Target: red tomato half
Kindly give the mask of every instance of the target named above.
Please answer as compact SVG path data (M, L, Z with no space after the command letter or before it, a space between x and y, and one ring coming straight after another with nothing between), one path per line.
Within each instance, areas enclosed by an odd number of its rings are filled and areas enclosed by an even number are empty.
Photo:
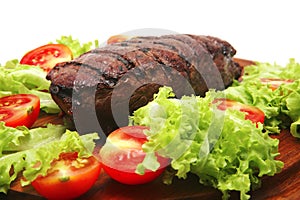
M47 72L51 70L57 63L71 60L73 56L71 50L66 46L62 44L48 44L39 47L30 51L24 55L20 62L21 64L25 64L30 65L39 66L44 70Z
M143 126L126 126L118 129L113 132L108 136L107 141L100 151L100 155L102 167L107 174L113 179L121 183L127 184L131 185L142 184L149 182L157 178L165 169L169 164L170 160L161 156L157 155L158 162L160 163L160 168L155 171L145 170L145 173L142 175L135 173L136 167L140 163L144 160L146 153L142 150L142 146L147 140L143 132L147 128Z
M63 153L58 160L56 160L52 163L52 167L49 171L47 176L43 177L39 177L31 183L37 192L48 199L67 200L76 198L85 193L92 187L98 178L101 170L101 166L99 162L92 156L88 158L84 158L78 159L77 153Z
M13 95L0 98L0 121L4 121L6 126L14 127L21 126L31 127L39 116L40 108L40 101L38 97L34 95L30 94L15 94L17 95Z
M217 108L221 110L226 110L227 108L232 109L238 110L246 113L245 118L246 119L250 120L254 123L258 123L259 122L263 124L264 122L265 115L264 114L260 109L254 106L248 105L232 100L220 98L221 99L215 99L213 103L217 103L218 104Z
M286 79L272 78L261 78L260 80L263 84L267 85L273 90L277 89L280 85L284 84L288 84L293 82L293 80Z

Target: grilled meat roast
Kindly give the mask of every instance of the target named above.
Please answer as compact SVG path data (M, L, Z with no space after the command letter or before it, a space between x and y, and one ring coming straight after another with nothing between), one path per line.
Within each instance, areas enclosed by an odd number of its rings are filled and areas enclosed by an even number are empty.
M128 124L128 115L138 108L145 105L152 100L154 94L158 92L159 88L163 85L171 86L175 92L177 97L194 94L203 96L209 88L213 88L221 90L232 84L233 80L239 78L243 69L236 63L232 59L236 51L228 42L212 36L203 36L184 34L173 34L175 35L151 36L135 37L122 42L107 45L103 47L97 48L85 53L71 61L57 64L47 75L47 79L51 81L50 91L54 100L65 113L71 118L79 132L85 132L96 131L108 134L117 128Z

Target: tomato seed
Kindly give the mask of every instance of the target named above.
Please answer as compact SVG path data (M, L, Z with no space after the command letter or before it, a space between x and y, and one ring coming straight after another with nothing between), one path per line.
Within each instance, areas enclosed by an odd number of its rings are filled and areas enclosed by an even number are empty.
M0 114L0 121L4 119L9 115L7 114Z

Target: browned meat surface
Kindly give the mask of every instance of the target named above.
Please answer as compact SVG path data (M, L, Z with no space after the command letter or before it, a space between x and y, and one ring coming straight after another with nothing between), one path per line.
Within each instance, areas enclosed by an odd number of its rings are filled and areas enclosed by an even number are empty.
M158 92L158 88L163 85L171 86L178 97L185 95L189 95L194 94L203 96L209 88L214 88L220 90L225 88L231 84L233 80L240 77L242 69L237 63L233 62L232 58L236 52L234 48L227 42L215 37L180 34L175 35L166 35L158 37L136 37L126 41L109 45L92 50L71 61L57 64L47 75L47 79L51 80L51 85L50 90L53 98L64 112L72 119L78 131L83 132L97 131L108 134L113 130L128 123L128 115L138 108L146 104L153 99L153 94Z

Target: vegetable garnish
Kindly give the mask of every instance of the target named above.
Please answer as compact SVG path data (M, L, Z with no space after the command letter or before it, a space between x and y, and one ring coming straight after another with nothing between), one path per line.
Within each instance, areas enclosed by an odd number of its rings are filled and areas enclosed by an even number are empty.
M40 108L47 113L56 113L60 112L60 110L56 103L53 100L49 92L47 92L50 86L50 81L46 80L46 72L40 68L35 66L25 65L19 64L18 60L12 60L7 62L5 66L0 66L0 97L7 96L15 94L32 94L38 96L40 99Z
M78 158L78 152L72 152L70 153L60 153L59 158L51 163L51 167L48 171L46 176L40 176L31 183L37 192L48 199L55 199L59 200L64 199L64 200L73 199L78 197L86 192L91 188L98 178L101 170L101 166L98 160L93 156L85 158Z
M49 72L57 63L61 62L70 61L73 57L72 52L66 45L60 44L47 44L42 46L41 46L30 51L25 54L20 61L20 64L24 64L29 65L38 66L44 70L44 71Z
M95 146L94 140L98 139L98 134L92 133L81 136L76 132L67 130L65 126L48 124L46 127L35 128L31 129L21 125L26 125L30 128L30 124L12 124L13 127L9 127L4 124L11 125L6 120L8 116L7 108L12 105L4 101L0 115L0 192L6 193L10 187L11 182L15 180L20 176L22 186L27 185L34 181L37 177L46 176L54 160L56 160L64 153L76 153L77 157L76 162L80 160L85 163L88 161L95 166L94 170L90 171L93 176L90 183L84 188L73 194L75 196L89 189L90 187L97 178L100 164L92 156L92 152ZM17 59L8 61L5 65L0 65L0 98L11 99L14 95L18 96L38 96L39 104L41 110L47 113L57 114L61 111L57 105L53 100L49 92L50 81L46 80L47 69L41 65L64 61L71 59L70 54L76 57L84 53L89 50L98 46L98 41L90 42L82 44L71 37L62 36L61 39L56 40L57 44L47 44L25 54L21 61L21 65ZM37 113L34 105L31 107L22 110L30 116L30 122L35 122ZM72 174L72 179L80 180L79 175L83 176L87 170L79 170L74 177ZM39 180L35 181L35 185L44 185ZM66 181L66 183L72 185L74 181ZM42 66L42 68L34 66L36 65Z
M224 200L229 197L229 192L233 190L240 191L240 199L248 199L251 197L247 193L252 189L260 185L260 178L264 175L274 176L273 175L280 172L283 166L282 162L274 159L278 154L278 146L279 140L270 138L267 133L263 132L263 127L260 122L257 126L249 120L245 120L245 113L238 110L228 109L222 111L211 106L216 92L211 91L207 93L205 98L201 98L196 96L184 96L180 99L173 99L174 95L170 87L162 87L152 102L134 112L133 116L131 116L131 124L148 126L150 130L145 132L149 141L143 145L143 150L150 153L143 162L151 163L156 162L156 156L151 156L151 152L158 152L163 156L171 158L171 167L176 170L176 176L180 178L186 178L188 173L196 174L199 177L200 183L214 187L222 191ZM172 177L168 177L164 180L167 184L172 182ZM147 165L143 163L142 164L147 170Z
M0 122L0 136L1 140L0 147L0 158L3 154L3 152L6 154L10 154L15 152L27 150L35 148L43 145L54 140L58 140L66 130L66 127L61 125L55 125L49 124L44 128L41 127L37 128L29 129L23 126L15 128L5 126L4 122Z
M99 47L99 43L98 40L95 40L92 42L81 43L78 39L73 39L72 36L63 36L55 41L59 44L63 44L70 48L72 52L74 58L75 58L88 51L94 48L95 48Z
M114 35L110 37L107 39L107 44L111 44L125 41L133 37L130 36L124 35Z
M38 118L40 110L40 102L39 98L35 95L29 94L17 94L13 95L7 96L0 98L0 121L4 121L6 126L14 127L21 126L25 126L29 128L33 125L37 118Z
M157 162L154 162L146 167L151 168L151 170L146 170L142 175L135 172L140 163L145 159L146 153L142 149L142 145L148 141L143 131L149 129L144 126L125 126L114 131L107 137L107 141L101 149L99 154L102 166L105 172L113 179L124 184L134 185L147 183L157 178L166 168L169 164L170 159L162 157L157 154L154 155L157 157Z
M300 131L299 127L300 115L300 106L299 102L300 96L300 64L296 63L294 59L290 59L289 63L284 67L275 64L273 65L266 63L258 63L255 65L245 67L244 71L244 75L241 82L236 81L233 85L225 90L226 97L230 99L238 101L245 104L255 106L262 110L265 114L264 129L270 133L280 133L280 129L290 129L291 134L295 137L300 138Z
M239 110L246 113L245 118L246 119L250 120L254 123L258 123L259 122L263 124L264 122L264 113L258 108L254 106L244 104L236 101L223 98L217 98L212 102L216 104L217 104L217 108L223 110L230 109L234 109Z
M77 152L79 158L86 158L90 157L95 146L94 140L98 139L98 134L92 133L81 136L76 132L67 130L64 127L56 125L49 125L45 128L40 128L30 129L19 127L18 129L4 126L2 121L0 123L0 132L1 138L0 149L2 153L0 156L0 175L1 179L0 184L0 192L6 193L10 186L10 183L16 179L19 173L22 173L21 185L25 186L29 184L39 176L46 176L48 171L51 167L53 160L58 159L61 153ZM7 152L6 149L11 150L12 148L16 150L21 150L16 152ZM24 147L28 148L23 149Z

